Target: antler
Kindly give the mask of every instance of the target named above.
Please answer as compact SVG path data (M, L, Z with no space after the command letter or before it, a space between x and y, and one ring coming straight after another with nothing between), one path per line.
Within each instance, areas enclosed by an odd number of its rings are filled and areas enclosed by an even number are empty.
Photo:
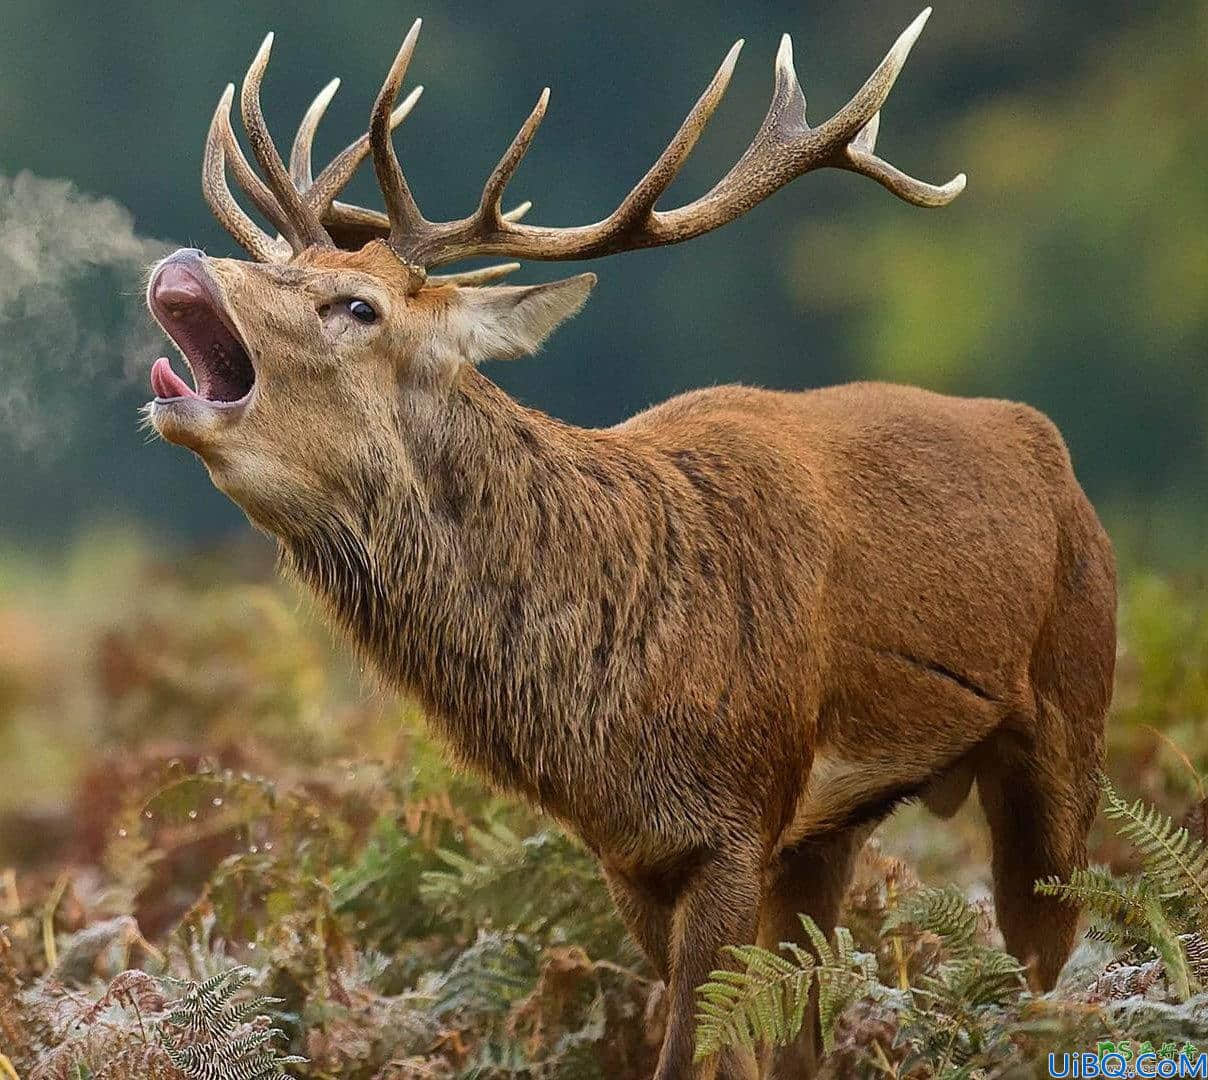
M206 142L203 166L203 194L216 217L246 251L259 261L283 261L310 244L322 246L359 246L390 229L385 214L340 203L335 198L371 151L367 132L346 147L312 180L311 151L314 134L340 82L334 78L320 92L304 114L293 144L288 175L264 122L259 102L259 90L274 36L268 33L246 76L241 97L241 107L254 152L273 185L271 189L252 169L234 136L230 115L235 86L228 84L216 108ZM281 232L277 240L269 236L240 208L227 184L226 170L229 165L237 183L260 212ZM388 117L391 131L409 115L424 89L418 85Z
M237 182L295 251L308 244L360 245L372 238L384 238L401 259L423 269L478 255L499 255L542 260L582 259L684 241L733 221L795 178L820 168L840 168L867 176L910 204L927 207L947 205L966 187L963 173L940 187L912 178L874 153L881 109L932 10L928 7L910 24L858 92L834 116L815 128L806 123L806 100L793 67L791 38L783 36L776 60L771 106L751 143L729 172L705 195L681 207L660 212L654 206L681 169L726 90L743 44L739 39L656 162L607 218L583 227L545 227L518 223L529 203L508 214L501 211L502 196L531 143L548 107L549 89L545 90L485 183L477 208L469 216L449 222L428 222L415 201L393 147L391 131L410 111L422 88L413 91L396 110L394 104L415 47L422 21L416 20L403 41L374 105L369 131L340 154L312 183L310 179L310 147L315 129L338 84L328 84L307 111L295 140L288 173L263 124L258 93L271 42L271 34L250 67L240 100L253 151L268 180L267 185L254 174L235 141L228 117L233 88L228 86L211 127L204 172L207 199L224 225L254 257L282 258L284 243L269 239L235 204L224 179L228 156ZM335 197L370 152L384 199L386 214L338 202Z

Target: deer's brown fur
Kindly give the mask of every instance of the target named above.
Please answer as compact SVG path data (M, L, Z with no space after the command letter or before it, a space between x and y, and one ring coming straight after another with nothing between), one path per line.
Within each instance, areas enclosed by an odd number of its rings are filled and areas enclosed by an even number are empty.
M158 361L150 417L159 433L198 452L217 484L280 541L284 563L323 599L335 621L388 680L418 697L460 761L547 809L597 853L620 912L669 988L669 1018L656 1078L807 1074L816 1060L816 1025L762 1064L747 1055L693 1065L694 995L729 943L800 939L799 911L830 932L862 839L897 802L916 795L941 815L955 811L976 779L993 835L996 906L1007 944L1050 987L1073 943L1075 911L1031 894L1034 879L1084 865L1114 659L1115 572L1109 543L1075 479L1062 439L1046 418L1025 406L867 383L793 395L732 386L683 395L608 431L576 429L519 406L475 370L475 362L529 354L588 297L591 275L531 288L477 287L516 265L434 279L428 270L475 255L581 259L687 240L733 220L795 178L825 167L861 173L914 206L946 206L965 188L963 173L938 186L908 176L874 153L882 108L931 9L912 21L856 94L829 121L810 126L787 34L776 55L771 104L748 149L709 191L677 209L656 209L725 92L742 42L736 43L664 151L610 215L588 226L518 225L527 204L505 214L500 200L547 110L545 90L463 219L429 221L414 199L389 135L418 97L394 106L419 35L418 20L406 36L373 107L369 130L312 178L311 143L334 82L307 109L286 166L270 137L258 100L272 35L254 57L239 101L260 178L245 159L230 125L233 86L222 95L206 143L202 187L211 208L255 264L177 253L152 276L150 305L194 365L199 393ZM335 201L365 156L372 155L386 214ZM227 170L281 236L272 238L241 209L228 187Z
M733 386L687 393L609 430L581 430L519 405L481 375L464 349L507 339L529 349L587 296L586 278L527 289L414 288L398 261L375 243L359 254L314 250L284 268L182 255L191 272L205 277L256 363L256 392L239 419L213 429L157 405L156 426L201 453L218 484L280 540L284 563L322 598L336 623L391 682L418 698L459 761L551 812L597 853L622 914L671 990L671 1015L660 1077L685 1076L691 1054L693 995L728 942L799 938L799 910L832 927L852 856L869 828L901 800L920 793L950 813L975 775L992 828L997 911L1009 948L1049 987L1072 946L1072 909L1032 897L1033 880L1084 864L1114 658L1114 568L1109 544L1074 476L1063 441L1049 420L1026 406L868 383L791 394ZM375 327L318 317L334 297L368 294L384 314ZM786 1077L813 1058L809 1031L777 1066Z

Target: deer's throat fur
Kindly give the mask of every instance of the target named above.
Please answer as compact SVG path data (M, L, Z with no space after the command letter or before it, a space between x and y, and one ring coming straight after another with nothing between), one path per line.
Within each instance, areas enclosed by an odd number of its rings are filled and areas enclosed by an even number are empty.
M443 415L432 415L430 430L403 430L407 460L349 486L358 494L356 510L313 520L295 535L281 539L285 564L323 599L335 621L385 679L417 698L460 759L502 787L520 791L556 812L577 817L576 794L595 786L584 773L616 750L614 720L641 691L648 650L659 648L662 616L678 556L666 539L677 528L670 498L655 499L655 513L645 501L623 498L627 488L658 492L661 480L650 466L631 454L609 433L572 428L525 409L469 367L451 389ZM424 418L410 417L402 424L425 424Z

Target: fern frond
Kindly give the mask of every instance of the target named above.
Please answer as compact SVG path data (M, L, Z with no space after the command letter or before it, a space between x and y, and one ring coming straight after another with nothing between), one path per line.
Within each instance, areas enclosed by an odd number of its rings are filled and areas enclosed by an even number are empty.
M568 939L583 945L593 956L613 953L627 937L595 863L582 848L557 830L544 830L523 839L498 821L486 829L471 829L466 838L471 854L442 849L434 853L445 869L424 871L418 890L427 906L471 931L483 927L542 936L555 927Z
M1160 960L1154 959L1142 965L1126 964L1114 961L1102 971L1088 989L1091 995L1110 1002L1126 1000L1131 997L1144 996L1150 989L1164 974L1164 968Z
M1193 979L1183 945L1175 929L1168 920L1162 905L1156 897L1149 901L1149 923L1153 931L1153 946L1164 966L1171 994L1179 1001L1185 1001L1190 997Z
M1181 936L1181 941L1185 955L1192 973L1197 982L1202 985L1208 983L1208 940L1199 932Z
M200 983L187 983L180 998L167 1004L168 1022L185 1029L194 1034L209 1033L219 1037L229 1036L235 1025L229 1016L223 1015L231 999L254 975L249 969L236 967L218 973Z
M1104 867L1072 870L1068 883L1054 877L1036 882L1035 890L1038 894L1086 907L1093 920L1087 935L1115 946L1142 945L1152 949L1161 957L1174 995L1184 1000L1190 990L1193 975L1171 918L1171 905L1148 876L1144 875L1129 879L1119 879Z
M750 1048L760 1041L782 1046L796 1036L802 1025L816 966L812 956L797 948L793 961L757 946L733 946L726 950L745 970L739 971L721 969L711 973L710 980L697 989L698 1003L695 1060L702 1060L727 1047L736 1046Z
M1024 989L1024 970L1012 956L995 949L977 947L944 965L937 976L925 978L922 982L924 987L949 1003L957 1013L1006 1004L1017 998Z
M726 951L743 969L712 971L709 981L699 987L695 1060L702 1060L728 1046L751 1048L760 1043L785 1046L797 1036L803 1025L812 987L816 982L824 1050L833 1048L833 1031L838 1017L849 1005L877 989L875 958L856 951L850 931L837 927L832 945L809 915L798 915L814 953L794 942L780 944L785 956L753 945L729 947Z
M1192 898L1197 915L1198 929L1208 928L1208 848L1155 807L1146 805L1140 798L1129 804L1118 793L1106 777L1101 780L1106 799L1105 815L1121 824L1119 834L1133 845L1140 855L1147 873L1174 891L1185 893Z
M816 967L816 978L818 983L819 1017L824 1051L829 1053L833 1048L835 1025L840 1015L854 1002L867 995L877 984L876 958L856 951L850 931L844 927L835 928L835 948L827 948L825 938L811 918L801 915L800 919L816 949L823 949L819 953L821 960Z
M978 912L954 885L941 888L921 888L907 893L885 919L882 928L882 934L908 926L921 933L930 933L939 937L950 951L957 952L974 946L978 927Z
M1144 922L1146 915L1146 902L1152 891L1150 883L1144 878L1120 879L1104 867L1074 868L1066 882L1055 876L1037 881L1034 888L1038 895L1053 898L1072 905L1083 906L1099 918L1131 924Z
M285 1065L302 1063L306 1059L279 1054L274 1043L285 1036L262 1011L280 1003L279 999L260 996L241 1002L236 996L256 975L248 968L236 967L218 973L201 982L186 983L170 980L184 989L179 998L165 1005L165 1024L160 1033L163 1050L176 1069L190 1080L263 1080L284 1076Z
M530 993L536 983L539 972L539 950L529 939L521 935L480 932L478 939L460 954L438 983L434 992L434 1010L437 1016L504 1014L514 1002Z

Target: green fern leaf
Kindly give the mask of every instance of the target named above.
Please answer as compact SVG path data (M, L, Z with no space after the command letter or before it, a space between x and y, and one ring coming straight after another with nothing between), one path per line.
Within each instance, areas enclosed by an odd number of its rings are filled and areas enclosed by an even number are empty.
M1174 891L1186 893L1193 899L1199 930L1208 929L1208 847L1178 826L1165 814L1139 800L1129 803L1120 796L1105 776L1101 781L1106 799L1105 815L1121 823L1119 834L1133 844L1141 856L1147 873Z
M905 895L896 907L887 915L882 927L883 934L908 926L921 933L932 933L940 938L952 953L971 948L975 943L978 926L978 914L956 887L949 886L944 888L921 888Z
M460 954L442 978L434 994L434 1009L438 1017L475 1015L485 1017L504 1014L515 1001L531 992L538 978L539 966L539 949L524 935L480 932L478 939Z
M832 1048L835 1020L850 1004L877 988L875 958L856 952L851 934L844 928L836 929L833 945L809 916L798 916L815 953L794 942L781 943L784 955L751 945L730 947L725 951L740 965L741 970L720 969L711 973L710 980L698 988L696 1060L701 1060L727 1047L753 1048L756 1044L787 1045L801 1032L813 986L818 985L819 1016L825 1050Z
M1037 894L1089 909L1093 913L1106 919L1123 921L1130 924L1144 921L1146 909L1145 901L1150 890L1148 882L1141 878L1126 880L1118 878L1105 867L1074 868L1066 882L1055 876L1037 881L1034 888Z
M727 1047L752 1047L760 1041L780 1045L787 1043L800 1031L815 969L813 958L802 952L794 956L795 962L757 946L735 946L726 950L745 969L741 971L722 969L712 972L709 981L697 989L698 1003L695 1060L702 1060Z

